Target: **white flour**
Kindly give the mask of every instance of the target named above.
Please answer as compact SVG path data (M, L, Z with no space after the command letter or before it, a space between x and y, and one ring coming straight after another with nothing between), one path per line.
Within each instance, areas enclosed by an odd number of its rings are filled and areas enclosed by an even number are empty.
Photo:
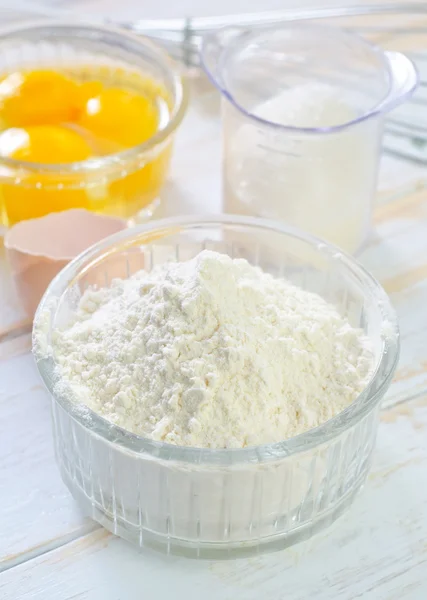
M368 232L371 219L372 198L377 176L379 150L378 141L381 124L379 120L373 119L334 133L299 134L294 132L280 132L248 120L244 121L229 113L224 140L224 195L226 212L278 219L332 242L347 251L354 252L361 246ZM348 123L357 118L357 111L342 94L340 90L330 85L313 82L284 90L265 102L253 108L252 112L270 122L297 127L328 127Z
M328 84L313 82L289 88L284 90L253 109L254 114L270 122L297 127L328 127L346 123L355 118L356 112L342 95L340 90Z
M276 279L243 260L233 260L225 255L204 251L191 261L162 265L147 273L143 271L126 280L116 280L110 288L85 292L74 320L67 328L56 332L53 342L63 387L70 387L77 399L112 422L132 432L178 445L219 448L240 447L283 440L317 426L348 406L365 386L372 367L372 355L366 338L317 295L306 292L283 280Z

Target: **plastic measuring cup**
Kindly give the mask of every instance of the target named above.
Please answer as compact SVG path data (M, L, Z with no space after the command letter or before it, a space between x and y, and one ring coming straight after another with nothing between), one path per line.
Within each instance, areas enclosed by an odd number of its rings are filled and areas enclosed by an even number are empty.
M351 252L355 252L365 240L371 224L372 202L377 180L384 115L410 96L418 84L416 68L407 57L397 52L386 52L353 33L323 25L299 24L294 22L251 31L238 28L223 29L208 35L203 41L202 56L205 71L222 94L224 208L226 212L278 219L328 240Z

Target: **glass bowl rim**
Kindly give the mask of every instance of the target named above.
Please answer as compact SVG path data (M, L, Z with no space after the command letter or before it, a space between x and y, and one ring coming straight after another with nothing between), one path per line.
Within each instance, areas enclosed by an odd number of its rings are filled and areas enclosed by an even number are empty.
M399 354L399 332L396 314L386 293L377 280L355 259L335 246L295 228L265 219L232 215L168 217L116 233L90 247L71 262L53 279L41 300L34 319L33 334L33 352L39 372L52 398L76 421L91 433L126 451L159 459L195 464L231 466L250 463L259 464L281 459L306 451L337 438L359 422L377 406L388 388L397 365ZM50 344L51 324L57 305L69 286L82 271L96 264L95 258L102 260L105 256L133 246L137 240L143 245L146 236L146 243L188 229L228 226L241 226L258 230L269 231L302 241L330 260L339 261L340 266L355 276L363 287L365 297L370 297L380 309L382 318L380 330L383 343L382 352L369 383L352 404L329 420L317 427L283 441L244 448L218 449L189 447L160 442L129 432L108 421L90 409L74 402L54 389L53 368L55 364L53 357L46 355ZM41 345L38 335L40 331L44 340Z
M108 35L119 43L132 43L132 51L137 53L138 49L144 48L149 50L155 60L169 70L173 82L174 94L174 102L169 120L166 126L144 142L121 151L101 157L96 157L70 163L42 163L12 159L12 158L0 156L0 164L11 169L38 173L57 175L74 175L95 173L111 167L119 167L125 163L131 161L140 155L149 152L169 138L174 132L184 118L189 103L189 89L186 79L180 75L177 66L167 52L148 38L118 27L107 25L102 26L69 21L33 20L0 28L0 43L7 38L12 38L17 35L35 31L59 31L64 32L70 37L73 32L79 33L81 37L92 34Z

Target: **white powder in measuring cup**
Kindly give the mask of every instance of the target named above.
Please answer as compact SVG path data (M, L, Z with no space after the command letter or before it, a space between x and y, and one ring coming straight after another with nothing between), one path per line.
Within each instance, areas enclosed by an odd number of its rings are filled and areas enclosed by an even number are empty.
M370 222L372 197L376 181L379 151L378 144L380 123L378 119L371 119L334 133L301 133L270 128L226 112L224 143L224 195L226 212L260 216L283 221L334 243L350 252L356 251L366 237ZM270 122L296 127L325 128L350 122L357 117L357 112L340 90L328 84L310 83L282 91L267 101L253 108L252 113Z
M242 259L236 260L214 252L204 251L188 262L164 264L147 273L143 271L126 280L116 280L110 288L85 291L73 323L54 334L54 346L61 386L69 387L77 399L122 428L153 439L186 446L219 448L240 447L280 441L317 426L347 407L366 385L372 366L372 353L368 340L320 296L303 290L282 279L277 279Z
M329 127L345 123L355 118L356 112L343 98L339 90L327 84L311 83L283 90L267 101L255 107L251 112L255 115L271 122L298 127Z

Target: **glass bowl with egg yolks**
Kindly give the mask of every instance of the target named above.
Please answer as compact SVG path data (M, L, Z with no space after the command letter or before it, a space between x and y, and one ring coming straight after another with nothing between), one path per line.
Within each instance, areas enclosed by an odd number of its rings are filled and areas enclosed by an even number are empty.
M168 173L174 134L185 113L187 102L186 86L166 54L147 40L115 29L65 24L36 24L0 34L0 224L8 226L23 220L77 207L130 220L137 216L149 216L159 201L159 194Z

